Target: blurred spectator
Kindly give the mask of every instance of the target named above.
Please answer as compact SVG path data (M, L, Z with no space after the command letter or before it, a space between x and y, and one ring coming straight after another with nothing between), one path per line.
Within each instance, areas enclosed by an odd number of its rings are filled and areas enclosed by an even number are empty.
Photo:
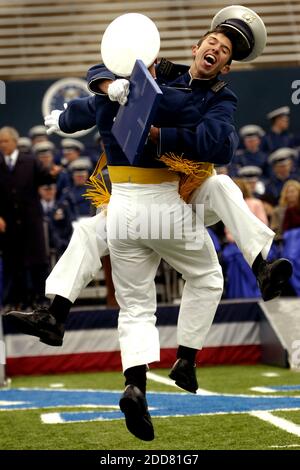
M36 125L29 130L29 136L33 145L34 145L39 142L46 141L48 141L48 135L46 131L46 127L42 125Z
M300 156L300 135L299 133L295 135L295 148L298 152L299 156Z
M283 224L283 232L296 228L300 228L300 182L298 185L294 184L295 185L288 185L286 192L286 197L289 202L289 204L284 215Z
M56 200L56 184L51 184L40 186L39 191L43 210L46 236L46 245L49 262L49 267L51 269L67 247L73 231L72 226L71 212L67 201L62 201L60 202ZM53 258L50 262L51 256L53 254Z
M42 141L37 143L32 146L32 150L34 154L44 168L49 169L53 166L54 162L54 149L55 147L53 143L49 141Z
M250 166L254 166L260 168L264 177L269 177L269 167L266 154L260 150L261 140L265 133L262 128L256 125L250 124L252 125L247 125L241 128L239 132L241 138L245 149L239 151L238 155L234 159L234 165L237 169L241 167Z
M266 186L265 192L270 195L274 197L277 202L280 196L284 183L290 179L294 179L298 180L298 176L292 172L293 164L293 159L297 157L297 151L291 148L281 148L272 153L269 157L269 162L272 166L272 174Z
M276 201L272 196L265 193L266 194L259 195L258 197L261 201L262 202L267 216L268 222L268 226L272 227L271 226L271 222L272 218L276 205Z
M21 154L31 154L32 152L31 148L32 146L31 141L32 140L27 137L20 137L18 140L18 148Z
M299 202L300 188L300 183L295 180L288 180L284 185L280 195L279 205L274 209L273 214L271 221L271 229L276 233L275 240L281 240L283 233L283 224L285 216L287 209L292 209L298 206Z
M55 162L55 158L54 151L55 147L53 143L49 141L43 141L35 144L32 149L35 156L39 161L44 168L50 170L54 166ZM72 181L70 175L66 170L59 166L59 173L57 176L56 183L57 193L56 197L60 198L62 193L64 189L72 185Z
M92 166L89 157L81 157L80 159L76 160L69 164L69 170L72 175L72 186L63 191L62 200L67 201L71 209L73 221L81 217L87 217L91 216L95 214L95 210L90 201L84 198L83 195L87 190L86 183L92 168Z
M263 194L265 191L265 186L263 182L262 182L260 178L262 177L262 169L256 166L243 166L245 167L241 167L238 171L238 177L246 182L248 186L252 196L257 196Z
M262 140L261 148L263 152L269 154L280 148L285 147L294 147L294 139L293 135L289 133L290 115L290 108L287 106L286 106L275 109L267 114L267 118L271 121L271 127L270 131L266 133Z
M247 181L236 178L235 177L234 181L239 187L242 192L244 199L252 213L264 223L264 224L268 225L268 219L262 201L254 196L254 193L251 184Z
M248 182L243 179L239 178L234 178L234 181L240 189L243 195L243 197L249 208L254 215L261 220L264 224L268 225L268 219L265 211L264 206L261 200L253 196L252 189ZM233 242L233 239L229 240Z
M67 168L68 168L69 164L74 161L79 159L81 154L82 153L84 149L84 145L79 141L75 139L68 138L61 140L61 144L63 156L61 162L61 164Z
M0 131L0 217L1 245L3 253L4 277L4 304L10 308L29 306L31 302L39 301L44 298L45 281L47 264L43 226L43 214L38 192L39 185L52 182L53 178L47 170L43 169L37 160L31 156L22 154L17 147L19 136L16 130L10 127L2 127Z
M223 260L226 273L226 298L236 298L241 297L256 298L261 296L260 292L258 288L257 282L252 270L244 259L242 254L234 242L234 239L231 233L225 228L225 232L228 244L225 247L223 251ZM262 202L258 199L252 196L250 185L245 180L236 178L234 181L238 185L249 208L263 223L268 224L268 220Z

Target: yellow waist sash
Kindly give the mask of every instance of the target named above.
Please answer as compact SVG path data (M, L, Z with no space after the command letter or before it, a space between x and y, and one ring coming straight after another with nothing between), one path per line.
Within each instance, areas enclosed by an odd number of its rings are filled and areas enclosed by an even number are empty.
M179 181L179 194L187 203L193 191L198 187L209 177L213 174L214 164L203 162L197 162L186 159L174 154L166 154L159 159L166 164L167 168L144 168L128 166L108 166L109 175L112 183L156 184L167 182ZM104 152L99 159L95 169L87 184L88 188L84 196L92 202L96 207L107 204L110 198L110 194L106 186L102 172L107 163L106 156Z
M144 168L129 166L108 166L108 170L110 179L112 183L123 183L146 184L158 184L166 182L170 182L179 181L179 176L177 173L169 171L167 168Z

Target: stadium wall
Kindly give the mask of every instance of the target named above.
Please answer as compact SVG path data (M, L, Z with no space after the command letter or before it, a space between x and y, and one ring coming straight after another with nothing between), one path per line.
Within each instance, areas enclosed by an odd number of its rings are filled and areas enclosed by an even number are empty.
M67 322L63 347L51 347L43 344L36 338L18 333L11 328L7 321L3 321L7 356L7 368L6 372L8 376L34 374L95 371L121 370L121 365L117 327L118 310L90 307L81 308L77 307L72 309ZM219 305L213 324L204 347L199 353L197 362L201 364L254 364L261 361L260 327L260 321L262 313L258 304L252 300L233 303L225 301ZM161 352L161 361L151 367L170 367L176 358L177 343L176 338L176 328L179 306L159 306L157 314L157 324L160 336Z

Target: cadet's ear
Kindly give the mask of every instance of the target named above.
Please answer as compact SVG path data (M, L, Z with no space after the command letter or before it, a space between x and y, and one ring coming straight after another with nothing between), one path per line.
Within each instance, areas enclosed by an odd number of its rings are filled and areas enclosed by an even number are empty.
M192 48L192 56L195 57L198 49L200 47L196 45L193 45Z
M230 65L226 64L228 65L226 65L221 69L221 73L224 74L225 74L229 73L231 68Z

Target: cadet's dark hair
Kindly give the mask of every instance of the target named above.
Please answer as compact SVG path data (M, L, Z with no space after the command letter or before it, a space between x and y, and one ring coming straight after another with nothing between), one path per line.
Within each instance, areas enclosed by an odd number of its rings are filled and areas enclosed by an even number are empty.
M222 26L217 26L217 27L213 29L208 31L201 37L197 43L197 46L200 46L206 37L214 33L219 34L217 33L225 35L231 42L232 44L232 52L230 57L226 65L230 65L232 61L233 50L234 48L234 43L233 38L228 29Z

